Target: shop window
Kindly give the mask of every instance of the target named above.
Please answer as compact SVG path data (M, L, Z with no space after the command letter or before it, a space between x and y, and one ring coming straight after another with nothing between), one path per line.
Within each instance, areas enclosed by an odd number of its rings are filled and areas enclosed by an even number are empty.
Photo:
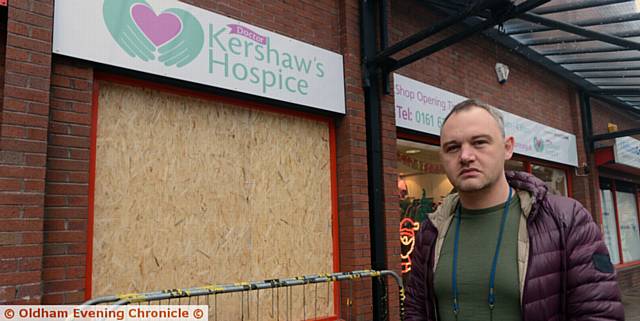
M640 232L638 228L637 199L635 193L635 189L633 185L616 182L616 203L618 211L618 215L620 230L620 235L622 251L622 257L625 262L640 260Z
M610 254L612 263L617 264L622 264L640 261L640 233L638 215L638 187L633 184L608 179L600 178L600 184L602 215L604 234L604 238Z
M544 166L540 165L532 164L531 173L535 176L544 181L552 193L564 196L568 196L567 185L567 181L566 174L564 170Z
M403 140L398 140L398 171L399 175L398 184L401 211L400 234L402 257L402 273L408 273L411 269L410 255L414 247L414 236L427 214L433 212L445 197L453 191L453 187L449 181L440 162L439 155L439 147Z
M619 264L620 262L618 242L618 238L615 209L613 201L613 194L609 182L605 181L600 183L600 196L602 212L602 220L604 236L604 240L610 254L611 262L614 264Z

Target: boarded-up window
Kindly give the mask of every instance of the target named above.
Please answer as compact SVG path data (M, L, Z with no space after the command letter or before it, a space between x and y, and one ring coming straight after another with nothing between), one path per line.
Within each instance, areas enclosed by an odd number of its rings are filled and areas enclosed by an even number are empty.
M331 213L330 132L326 122L240 107L210 100L203 100L146 89L102 82L100 86L96 156L92 296L236 282L333 271ZM333 314L332 290L319 293L320 315ZM262 305L271 308L271 296L265 293ZM301 293L291 299L300 306ZM232 305L240 309L239 295Z

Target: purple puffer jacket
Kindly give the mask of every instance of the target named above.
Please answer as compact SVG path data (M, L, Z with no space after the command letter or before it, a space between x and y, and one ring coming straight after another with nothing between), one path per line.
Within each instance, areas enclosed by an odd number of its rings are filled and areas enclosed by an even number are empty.
M525 172L507 172L506 176L510 185L520 191L528 191L531 197L531 209L528 214L526 222L529 239L529 253L521 300L523 320L625 320L615 273L609 259L608 251L602 237L600 229L586 209L576 200L550 194L544 182ZM422 225L416 237L416 248L413 252L411 276L406 286L405 321L435 321L437 313L435 304L433 267L438 230L428 218Z

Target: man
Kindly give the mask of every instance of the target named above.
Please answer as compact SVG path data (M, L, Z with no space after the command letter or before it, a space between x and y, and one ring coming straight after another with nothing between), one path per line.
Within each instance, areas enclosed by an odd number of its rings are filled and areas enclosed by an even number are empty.
M599 227L580 203L572 199L550 194L544 182L525 172L505 172L504 163L513 155L514 137L505 137L502 115L495 108L477 100L467 100L455 106L441 127L441 160L448 178L458 192L445 198L441 206L426 219L416 237L412 273L406 288L406 321L440 320L624 320L624 315L614 271Z

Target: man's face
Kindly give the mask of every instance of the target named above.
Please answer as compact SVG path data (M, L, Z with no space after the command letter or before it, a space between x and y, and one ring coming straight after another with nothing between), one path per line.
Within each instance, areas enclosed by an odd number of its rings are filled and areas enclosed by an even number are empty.
M447 176L452 184L461 192L473 192L488 188L494 185L504 173L504 164L506 160L511 158L513 151L513 137L503 138L496 120L484 109L477 107L472 108L458 112L450 116L441 131L441 143L440 156Z

